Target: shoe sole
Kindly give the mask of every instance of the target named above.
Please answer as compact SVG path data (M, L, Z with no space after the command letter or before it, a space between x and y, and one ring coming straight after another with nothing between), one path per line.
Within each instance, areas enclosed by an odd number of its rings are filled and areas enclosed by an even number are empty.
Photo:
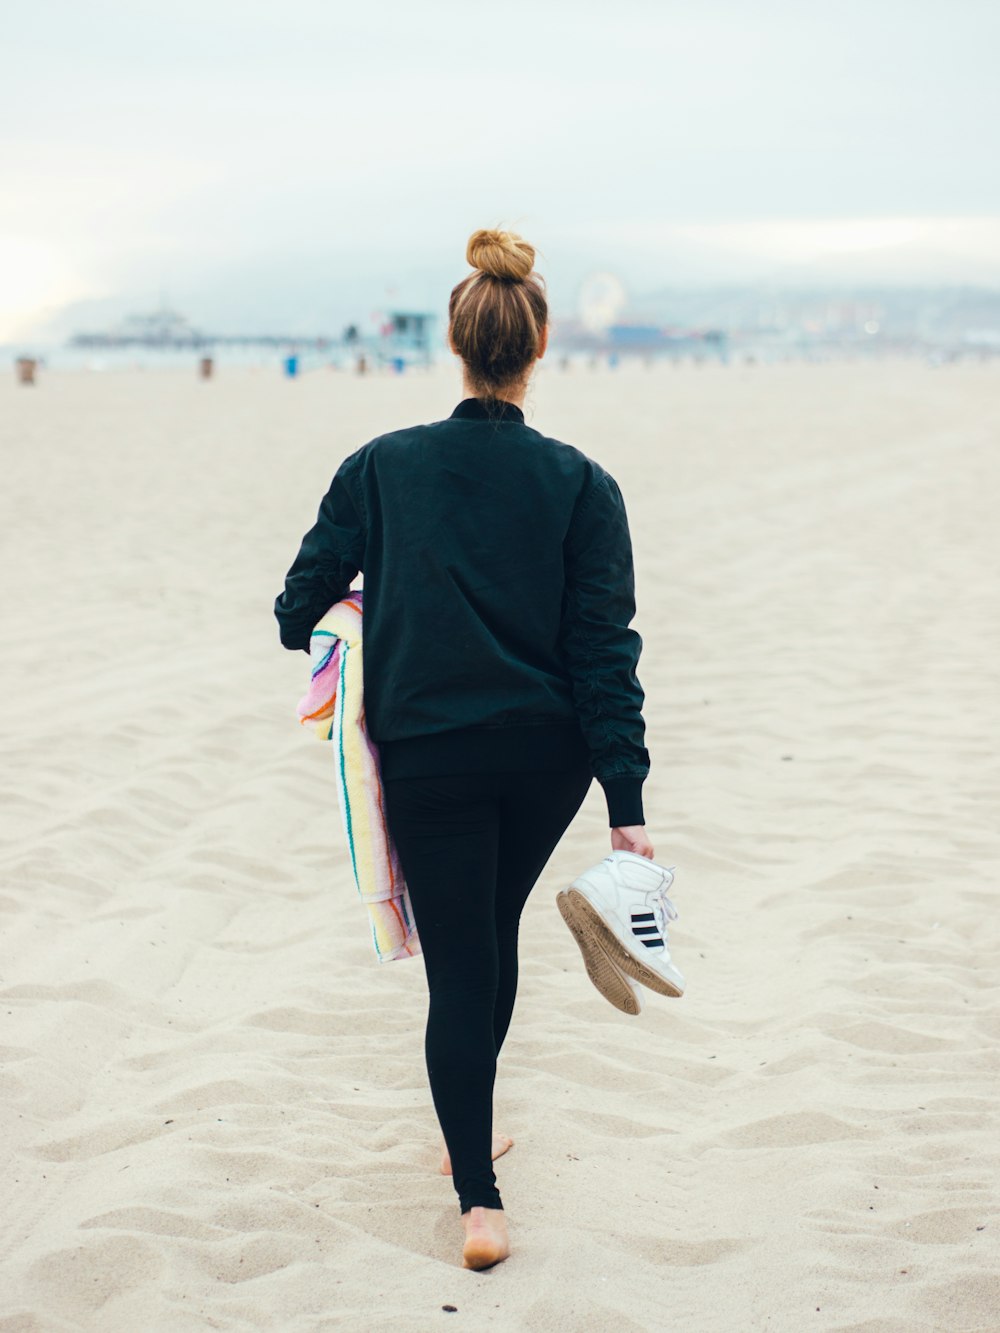
M573 887L560 892L558 899L560 911L579 943L585 959L596 950L606 954L619 970L657 993L673 998L681 998L683 990L631 954L613 929L584 895Z
M557 905L580 950L588 977L597 990L618 1010L632 1016L640 1015L642 1007L641 998L635 991L626 977L593 936L583 928L578 917L574 915L568 904L566 890L557 894Z

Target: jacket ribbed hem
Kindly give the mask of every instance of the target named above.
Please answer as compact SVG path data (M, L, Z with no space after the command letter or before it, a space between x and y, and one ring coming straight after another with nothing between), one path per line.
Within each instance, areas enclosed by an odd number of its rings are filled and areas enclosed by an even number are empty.
M383 780L469 773L563 771L579 767L590 767L589 752L579 727L576 723L509 727L465 728L377 743Z
M642 788L645 777L618 776L611 778L598 779L605 793L608 809L610 828L640 825L645 824L642 799Z

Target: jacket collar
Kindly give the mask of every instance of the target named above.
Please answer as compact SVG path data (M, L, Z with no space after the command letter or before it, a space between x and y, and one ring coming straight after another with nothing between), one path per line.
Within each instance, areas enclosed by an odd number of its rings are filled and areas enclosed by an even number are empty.
M511 421L523 424L525 419L522 410L515 404L499 399L482 399L473 397L465 399L457 405L451 414L451 419L458 418L493 421Z

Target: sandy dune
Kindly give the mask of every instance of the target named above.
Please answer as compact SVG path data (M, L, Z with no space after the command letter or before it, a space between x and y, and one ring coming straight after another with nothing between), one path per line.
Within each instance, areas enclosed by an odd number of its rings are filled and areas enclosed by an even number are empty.
M659 859L677 865L675 955L690 984L679 1003L650 995L638 1020L619 1015L592 989L552 899L567 877L604 855L607 830L596 789L544 875L524 916L521 995L498 1078L497 1121L517 1142L498 1167L515 1255L487 1275L460 1270L458 1212L450 1182L436 1173L438 1137L423 1067L424 976L420 961L377 966L341 847L328 754L293 718L306 659L280 651L269 606L338 460L382 429L446 415L458 397L453 373L374 380L318 371L292 384L269 373L44 375L33 391L0 381L5 591L0 738L4 1182L0 1284L1 1333L494 1329L515 1331L993 1333L1000 1329L1000 976L998 970L1000 660L1000 370L904 365L544 372L533 391L528 420L599 457L623 485L635 534L653 772L646 801Z

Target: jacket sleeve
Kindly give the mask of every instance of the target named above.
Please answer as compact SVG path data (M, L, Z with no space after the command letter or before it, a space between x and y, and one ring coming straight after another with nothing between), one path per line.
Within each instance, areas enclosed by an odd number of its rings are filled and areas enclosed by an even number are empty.
M359 505L355 501L348 459L339 469L320 505L316 523L303 538L299 551L286 576L284 590L273 604L281 641L286 648L308 650L312 629L329 608L347 595L352 581L364 564L365 527Z
M574 700L595 773L605 792L611 828L644 823L641 788L649 769L649 756L644 744L643 693L635 672L642 645L639 635L628 627L635 613L633 557L627 518L621 493L613 478L605 474L579 502L564 543L566 590L561 639L562 653L571 679Z

